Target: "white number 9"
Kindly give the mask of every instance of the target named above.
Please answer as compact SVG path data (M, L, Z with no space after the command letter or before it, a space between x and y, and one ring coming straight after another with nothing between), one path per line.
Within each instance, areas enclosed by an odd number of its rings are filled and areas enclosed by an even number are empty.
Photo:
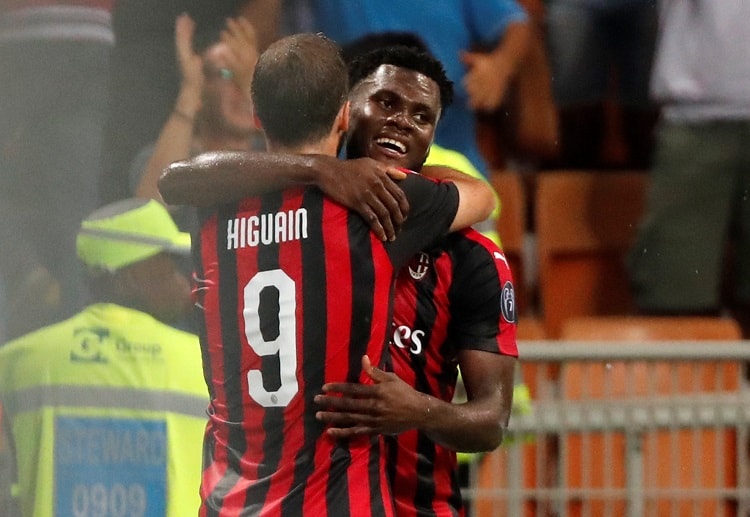
M263 384L263 372L259 370L249 370L247 376L250 397L263 407L286 407L298 391L298 384L296 376L297 362L296 337L296 290L294 280L280 269L258 272L244 287L244 299L243 316L245 324L245 334L249 345L259 357L278 354L280 387L275 391L267 391ZM260 317L261 291L268 287L275 288L279 295L279 334L274 340L266 341L262 335Z

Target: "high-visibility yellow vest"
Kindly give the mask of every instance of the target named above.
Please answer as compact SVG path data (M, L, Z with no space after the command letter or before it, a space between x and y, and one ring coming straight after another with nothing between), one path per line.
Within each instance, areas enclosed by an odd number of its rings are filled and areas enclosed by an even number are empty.
M445 166L479 179L486 179L465 155L457 151L445 148L436 144L432 144L424 165L438 165ZM496 207L488 219L474 225L474 228L501 247L501 241L497 229L498 220L501 209L501 200L496 192Z
M174 329L141 312L112 304L95 304L69 319L39 330L0 347L0 396L5 418L9 418L17 469L16 492L24 517L122 515L183 517L198 514L201 470L201 453L208 398L202 371L199 341L195 335Z

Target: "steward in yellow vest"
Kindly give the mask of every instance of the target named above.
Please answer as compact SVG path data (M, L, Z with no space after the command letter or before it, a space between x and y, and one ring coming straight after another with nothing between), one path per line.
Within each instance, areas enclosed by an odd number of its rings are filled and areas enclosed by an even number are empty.
M0 347L0 394L4 425L10 432L8 438L15 461L16 478L12 493L24 517L119 515L181 517L198 514L201 467L201 450L208 398L203 378L198 337L166 324L184 316L191 306L188 280L179 270L172 255L189 251L189 235L179 232L165 208L155 200L129 199L101 208L83 222L77 240L78 254L91 276L91 291L98 301L69 319L31 333Z

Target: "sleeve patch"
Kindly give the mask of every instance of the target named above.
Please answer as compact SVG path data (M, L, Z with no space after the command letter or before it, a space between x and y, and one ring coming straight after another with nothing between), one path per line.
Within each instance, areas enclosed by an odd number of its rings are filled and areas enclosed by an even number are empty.
M508 323L517 323L516 307L514 289L512 282L506 281L502 288L501 299L501 310L502 316Z

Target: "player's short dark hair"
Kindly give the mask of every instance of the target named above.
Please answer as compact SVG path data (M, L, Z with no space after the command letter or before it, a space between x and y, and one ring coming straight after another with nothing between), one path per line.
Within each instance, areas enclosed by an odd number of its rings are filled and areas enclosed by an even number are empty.
M386 64L415 71L435 81L439 88L442 108L444 109L453 102L453 83L448 78L442 64L430 53L413 47L402 45L395 45L378 48L365 52L353 58L349 65L349 83L352 88L370 75L381 66Z
M285 37L273 43L259 57L254 74L251 88L255 111L269 140L288 146L294 146L319 140L328 134L348 94L347 70L336 44L321 34L304 33Z
M365 34L342 46L342 56L347 66L356 58L371 51L393 46L403 46L410 47L422 52L430 53L429 49L423 39L418 35L412 32L406 31L384 31L380 32L374 32Z

